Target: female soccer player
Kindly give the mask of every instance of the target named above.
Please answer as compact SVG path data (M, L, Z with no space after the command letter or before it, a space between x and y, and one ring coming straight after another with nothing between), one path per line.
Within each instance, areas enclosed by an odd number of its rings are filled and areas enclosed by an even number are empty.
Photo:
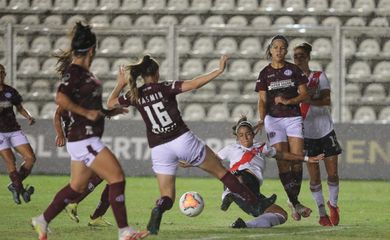
M13 106L16 106L17 111L28 120L30 126L35 123L35 119L31 115L22 105L22 98L18 91L4 82L6 74L4 66L0 63L0 156L4 159L11 182L7 187L12 194L13 199L16 204L21 204L20 195L26 203L30 201L34 190L34 186L28 186L24 187L22 182L30 174L36 159L35 155L30 145L28 140L22 131L20 126L17 121L13 110ZM16 160L12 148L13 148L21 155L24 160L19 169L18 172L16 168Z
M303 138L302 119L300 111L299 104L308 97L306 84L308 80L301 70L295 65L285 60L288 47L288 42L286 38L280 35L276 35L271 41L266 52L267 57L271 59L271 63L261 70L257 81L255 90L259 95L258 108L260 119L257 126L259 130L264 125L270 145L282 152L289 152L303 156ZM288 197L293 219L299 221L302 217L307 217L311 214L311 209L306 207L299 202L298 198L302 181L302 162L292 162L278 161L279 176Z
M260 193L260 187L263 182L263 172L265 168L265 157L275 158L279 161L304 161L317 164L319 160L323 160L323 154L313 157L309 157L286 152L280 152L264 143L254 143L255 132L254 126L247 119L244 115L233 128L233 133L238 141L225 147L218 152L218 156L224 160L228 160L230 164L230 171L239 178L241 182L249 188L254 194L260 198L265 196ZM266 228L282 224L287 220L287 213L279 206L274 204L266 209L265 213L250 221L245 222L239 217L232 225L233 228ZM226 189L222 195L222 201L221 210L226 211L235 199L234 195L231 194L229 189Z
M329 192L329 201L327 202L330 212L330 219L328 216L325 208L324 199L322 191L321 177L319 165L307 163L310 179L310 189L314 199L318 207L320 216L319 223L323 226L327 226L338 225L339 221L339 209L337 205L339 190L338 163L338 156L342 151L335 134L332 118L329 111L331 103L331 92L329 82L324 72L320 71L313 71L309 68L310 54L312 49L311 45L307 43L303 43L294 48L294 62L304 73L308 77L309 81L307 85L309 92L310 98L301 104L301 110L304 120L304 147L307 152L308 156L313 156L320 153L325 153L325 158L324 162L328 176L327 180Z
M175 197L175 177L179 160L183 160L190 165L199 167L222 181L234 193L240 196L247 208L247 213L258 216L277 199L275 194L269 199L259 200L247 187L243 185L223 166L215 153L201 140L190 131L182 119L177 104L176 95L185 92L200 88L223 73L227 60L226 55L220 58L219 68L209 73L187 81L159 82L159 64L147 54L139 63L128 66L129 76L127 82L124 76L118 79L117 84L108 100L107 107L134 105L141 114L146 125L148 141L151 149L151 156L153 164L153 170L156 174L161 196L156 202L156 206L153 210L147 228L152 235L158 233L163 212L172 208ZM136 83L138 76L142 76L144 83L141 87L137 88ZM124 96L118 96L128 83L130 89Z
M106 180L109 185L109 199L119 230L119 240L143 238L148 235L148 231L138 232L128 226L124 192L125 188L125 178L119 162L109 149L101 142L104 126L104 117L102 105L102 83L88 70L95 54L96 44L96 37L89 26L85 26L79 22L74 26L70 51L65 53L59 60L60 66L60 73L65 72L62 76L62 82L57 89L56 102L61 108L69 112L71 120L67 135L67 149L71 157L71 176L70 183L58 192L46 210L39 216L32 218L32 225L39 235L39 240L47 239L47 233L48 225L66 206L71 201L78 198L87 188L88 181L94 173ZM123 113L124 109L119 108L106 114L112 115ZM69 65L69 53L73 58Z

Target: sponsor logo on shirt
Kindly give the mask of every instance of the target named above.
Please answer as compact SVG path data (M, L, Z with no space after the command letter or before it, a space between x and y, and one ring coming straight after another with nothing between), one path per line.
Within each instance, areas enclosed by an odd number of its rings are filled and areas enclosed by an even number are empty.
M268 90L273 90L285 88L294 87L295 85L295 83L291 80L293 79L286 79L288 80L283 80L279 81L271 82L269 86L268 85Z

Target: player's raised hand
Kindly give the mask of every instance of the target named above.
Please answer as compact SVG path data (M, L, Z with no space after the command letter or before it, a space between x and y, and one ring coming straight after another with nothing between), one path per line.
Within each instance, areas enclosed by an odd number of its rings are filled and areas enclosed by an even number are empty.
M222 72L225 70L228 58L228 56L226 55L222 55L220 58L219 66L219 70Z
M123 86L127 85L126 74L125 67L124 65L120 65L119 68L117 80L117 84L121 86Z

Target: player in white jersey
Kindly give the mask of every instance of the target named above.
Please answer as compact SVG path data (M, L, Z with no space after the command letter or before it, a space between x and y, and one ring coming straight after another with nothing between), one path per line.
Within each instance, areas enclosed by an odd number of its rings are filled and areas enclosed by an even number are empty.
M309 91L310 99L301 104L301 110L304 121L304 146L308 156L313 156L320 153L325 153L325 158L324 162L328 176L327 179L329 191L329 201L327 202L330 212L330 216L328 216L326 211L322 189L320 169L318 164L307 164L310 177L310 189L318 207L320 216L319 223L323 226L329 226L338 225L339 221L339 209L337 205L339 190L338 163L338 156L342 151L335 134L333 123L330 113L329 108L331 104L330 89L330 84L324 72L320 71L311 71L309 67L310 55L312 48L310 44L306 43L302 43L294 48L294 60L296 65L298 65L309 79L307 86Z
M303 161L310 162L318 165L318 161L323 159L323 154L313 157L302 156L287 152L282 152L278 151L273 147L263 143L254 142L254 138L255 134L253 126L244 115L233 128L233 134L237 137L237 142L226 146L218 152L218 156L223 160L228 160L231 172L238 177L240 181L250 189L254 194L260 198L264 197L260 192L260 187L263 182L263 172L265 168L265 157L274 158L278 160L291 161ZM245 222L239 217L232 225L233 228L266 228L282 224L287 220L287 213L280 206L273 204L261 215L250 221ZM222 195L222 201L221 210L226 211L234 200L241 208L240 203L236 197L226 188Z

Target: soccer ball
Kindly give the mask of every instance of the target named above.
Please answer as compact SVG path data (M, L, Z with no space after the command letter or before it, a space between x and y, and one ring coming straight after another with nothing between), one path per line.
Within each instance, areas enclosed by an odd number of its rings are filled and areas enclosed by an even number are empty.
M179 207L182 213L187 216L192 217L194 217L198 215L203 211L204 207L204 203L203 199L199 193L192 191L188 192L187 192L182 195L179 201Z

